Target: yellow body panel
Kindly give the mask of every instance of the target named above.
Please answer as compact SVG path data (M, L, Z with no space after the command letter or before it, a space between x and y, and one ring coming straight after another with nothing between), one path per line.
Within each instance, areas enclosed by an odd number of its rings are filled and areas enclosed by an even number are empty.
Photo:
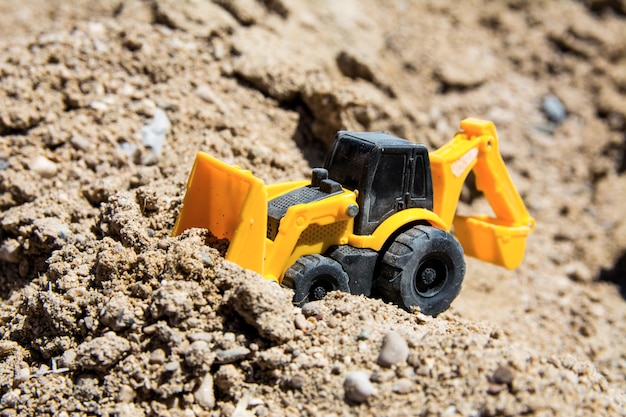
M334 245L346 244L353 228L353 218L346 213L349 205L356 205L356 195L353 191L344 190L344 192L312 203L295 205L289 208L281 221L277 235L273 241L266 239L267 250L265 276L270 279L281 281L284 271L296 261L300 256L323 253L330 247Z
M443 230L449 230L451 225L446 225L438 215L432 211L420 208L413 208L403 210L394 214L381 223L372 235L350 235L348 243L353 246L359 248L369 248L377 251L381 249L389 237L407 225L420 222L425 222Z

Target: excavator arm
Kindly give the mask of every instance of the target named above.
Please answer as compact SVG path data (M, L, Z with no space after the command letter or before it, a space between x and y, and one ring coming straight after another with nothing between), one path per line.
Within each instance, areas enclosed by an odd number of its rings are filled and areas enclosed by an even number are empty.
M535 222L528 212L510 177L498 148L498 139L493 122L476 119L467 119L461 122L461 131L448 143L436 151L429 153L433 178L434 200L434 212L438 214L446 224L453 226L456 237L462 245L466 254L482 260L512 269L517 268L523 259L527 236L534 230ZM468 175L472 170L475 176L477 188L483 192L493 211L495 217L486 215L462 216L455 214L462 187Z

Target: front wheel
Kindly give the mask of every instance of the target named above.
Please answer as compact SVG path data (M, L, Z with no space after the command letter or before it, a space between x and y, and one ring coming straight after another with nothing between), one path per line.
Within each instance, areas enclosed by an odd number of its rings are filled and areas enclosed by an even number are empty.
M300 306L310 301L320 300L329 292L337 290L345 292L350 292L348 275L337 261L321 255L309 255L299 258L285 273L282 284L293 289L294 293L293 303Z
M398 235L384 255L381 263L378 283L382 296L409 310L413 307L419 307L421 312L434 316L446 310L459 293L465 272L465 265L462 247L451 234L439 229L430 226L418 225Z

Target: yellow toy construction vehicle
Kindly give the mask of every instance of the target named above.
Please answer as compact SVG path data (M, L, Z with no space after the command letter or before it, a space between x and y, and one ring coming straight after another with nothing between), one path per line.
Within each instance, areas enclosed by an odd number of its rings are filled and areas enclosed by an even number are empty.
M429 154L425 146L379 132L338 132L323 167L313 169L311 182L307 180L267 185L247 171L221 162L202 152L198 153L188 181L186 194L173 234L177 235L190 228L207 228L216 237L230 240L225 258L294 290L294 302L298 304L322 298L328 291L337 290L366 295L377 294L405 308L418 307L426 314L435 315L447 309L459 292L465 271L463 252L476 258L512 269L520 264L524 255L526 239L535 224L513 184L498 150L498 140L493 122L467 118L460 123L462 131L443 147ZM454 215L463 184L470 171L474 172L477 188L482 191L493 209L495 217ZM453 227L456 239L450 232Z

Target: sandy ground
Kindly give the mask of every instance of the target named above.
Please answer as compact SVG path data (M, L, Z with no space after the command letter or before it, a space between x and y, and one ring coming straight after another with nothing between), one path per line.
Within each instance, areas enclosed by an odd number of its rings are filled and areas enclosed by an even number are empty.
M625 1L353 1L256 0L136 1L1 1L0 6L0 408L0 415L205 416L357 415L364 416L609 416L626 415L626 5ZM196 150L249 169L268 183L305 177L319 164L336 129L383 130L435 148L452 138L460 120L470 116L494 120L499 133L502 152L514 180L537 223L523 265L513 272L470 259L462 292L449 310L435 318L402 310L381 300L338 294L298 309L291 306L291 292L223 260L206 235L196 230L170 238ZM489 210L484 198L465 192L459 211L470 214ZM165 142L150 140L165 131Z

